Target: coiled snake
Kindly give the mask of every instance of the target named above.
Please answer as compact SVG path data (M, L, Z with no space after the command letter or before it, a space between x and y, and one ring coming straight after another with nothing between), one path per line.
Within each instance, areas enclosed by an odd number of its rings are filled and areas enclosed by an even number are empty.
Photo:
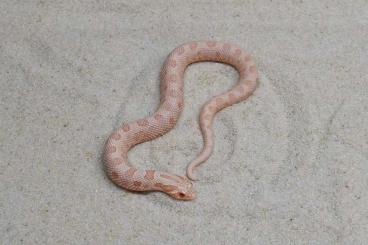
M195 180L193 173L194 168L209 158L212 152L214 144L212 126L216 113L227 107L244 100L251 95L257 86L257 70L249 55L238 46L227 43L211 41L188 42L173 50L167 58L161 71L160 104L156 112L152 115L129 123L125 123L118 129L112 133L105 144L104 155L105 168L108 176L115 184L125 189L133 191L162 191L174 198L182 200L191 200L195 198L196 194L189 179ZM127 154L130 149L136 145L156 138L166 133L174 127L183 109L183 97L184 73L188 65L199 61L214 61L228 64L234 67L239 73L239 80L230 90L214 97L204 104L200 114L200 126L204 143L202 151L187 167L187 177L154 170L143 170L135 168L128 163Z

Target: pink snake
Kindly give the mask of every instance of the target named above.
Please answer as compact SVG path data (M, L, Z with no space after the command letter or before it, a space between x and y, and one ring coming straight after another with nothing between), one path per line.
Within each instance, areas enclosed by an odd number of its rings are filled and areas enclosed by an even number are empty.
M108 176L118 186L131 191L163 191L175 199L184 200L191 200L195 198L196 194L189 179L194 180L193 169L208 159L212 152L214 145L212 126L215 114L225 108L246 99L253 93L257 86L257 70L249 55L238 46L227 43L211 41L188 42L174 49L167 58L162 69L160 90L161 94L160 104L156 112L151 116L132 122L123 124L119 129L112 133L105 144L104 155L105 168ZM215 96L205 103L200 114L200 126L204 142L203 148L199 155L187 166L187 177L154 170L144 170L138 169L128 164L127 153L135 145L152 140L166 133L174 127L183 109L184 72L189 64L202 61L214 61L228 64L234 67L239 73L238 83L225 93Z

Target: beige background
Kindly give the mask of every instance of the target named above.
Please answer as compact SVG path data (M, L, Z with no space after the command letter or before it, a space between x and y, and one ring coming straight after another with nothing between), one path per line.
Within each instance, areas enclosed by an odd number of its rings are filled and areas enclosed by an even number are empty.
M368 1L272 1L268 0L238 1L25 1L1 0L0 5L0 155L0 228L2 244L365 244L368 240L368 93L367 75ZM159 102L158 75L166 54L185 41L211 39L234 42L252 53L260 73L260 86L251 99L220 112L215 121L215 151L209 161L197 170L202 180L194 184L200 196L193 202L177 202L160 193L141 195L128 193L114 186L104 175L101 160L103 143L112 130L121 124L152 113ZM237 75L233 69L222 64L203 63L190 66L185 75L185 110L175 129L163 137L135 148L129 155L131 162L140 167L149 167L183 174L186 165L194 158L202 145L197 119L200 106L212 96L225 90L235 83Z

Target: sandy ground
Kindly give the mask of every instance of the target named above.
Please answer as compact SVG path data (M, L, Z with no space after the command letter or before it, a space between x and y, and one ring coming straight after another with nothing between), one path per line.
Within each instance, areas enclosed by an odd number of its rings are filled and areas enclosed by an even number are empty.
M0 244L368 244L368 44L368 1L273 1L267 0L239 1L26 1L2 0L0 4L0 145ZM260 72L259 87L251 99L220 112L215 121L215 151L209 161L197 170L201 180L194 184L199 196L194 202L178 202L161 193L132 194L114 186L105 175L101 161L102 146L109 133L121 123L151 114L159 103L158 75L166 55L175 47L185 41L209 39L233 42L252 53ZM183 174L186 165L194 158L202 144L197 119L200 106L212 96L229 88L237 79L236 71L226 65L211 63L190 65L185 78L185 110L174 130L155 141L140 145L131 151L129 158L136 166L153 168Z

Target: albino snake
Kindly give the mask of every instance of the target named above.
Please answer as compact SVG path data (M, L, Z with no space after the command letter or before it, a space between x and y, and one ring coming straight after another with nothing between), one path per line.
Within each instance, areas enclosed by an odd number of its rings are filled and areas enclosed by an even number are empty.
M248 53L235 45L227 43L211 41L188 42L174 49L167 58L162 69L160 90L161 94L160 104L156 112L151 116L132 122L123 124L119 129L112 133L105 144L104 155L105 168L108 176L115 184L125 189L133 191L162 191L174 198L182 200L191 200L195 198L196 194L189 179L195 180L193 173L194 168L209 158L212 152L214 144L212 126L214 117L217 112L233 104L244 100L251 95L257 86L257 70ZM239 73L238 83L225 93L215 96L205 103L200 114L200 127L203 135L204 145L200 154L187 167L187 177L154 170L144 170L138 169L128 164L127 155L128 151L137 144L152 140L166 133L174 127L183 109L183 98L184 72L189 64L201 61L213 61L225 63L234 67Z

